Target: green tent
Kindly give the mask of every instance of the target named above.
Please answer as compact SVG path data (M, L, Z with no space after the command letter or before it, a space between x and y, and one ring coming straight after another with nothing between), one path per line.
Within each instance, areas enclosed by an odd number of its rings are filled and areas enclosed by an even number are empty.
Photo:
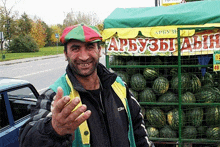
M209 23L220 23L220 0L215 0L211 1L201 1L184 3L176 5L165 7L162 6L158 7L133 8L116 8L104 21L104 29L115 28L124 28L147 27L161 26L182 25L201 25Z

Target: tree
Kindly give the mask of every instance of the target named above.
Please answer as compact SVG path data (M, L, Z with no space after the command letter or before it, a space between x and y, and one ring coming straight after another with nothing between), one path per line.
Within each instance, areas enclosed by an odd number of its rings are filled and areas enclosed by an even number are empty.
M1 29L3 30L5 39L9 40L9 43L11 39L13 34L16 32L15 25L16 27L16 21L14 21L15 17L19 15L18 14L16 11L13 15L12 11L13 7L19 2L21 1L19 0L15 0L12 6L10 7L9 8L7 4L8 0L1 0L1 2L3 5L0 12L1 12L1 22L2 26L5 26Z
M42 21L43 28L45 28L46 35L45 44L46 42L45 46L51 46L52 45L51 36L53 32L52 28L49 27L46 23Z
M104 26L103 22L96 25L96 26L101 34L102 34L103 29L104 31Z
M100 23L99 18L98 20L97 14L92 12L88 13L80 12L74 12L72 9L71 12L67 13L66 17L63 22L63 26L65 27L77 24L82 23L89 25L98 25L96 24Z
M61 36L62 33L62 30L61 30L62 28L60 28L58 25L52 25L51 28L52 29L52 35L51 35L51 39L50 39L52 43L55 45L56 42L58 41L59 42L59 40L57 40L57 38L55 37L55 34L58 34L59 35L59 37ZM59 38L58 39L59 39Z
M14 38L9 44L9 51L14 53L29 52L38 52L39 50L39 48L36 42L33 37L32 38L30 34L25 34L27 35L20 35Z
M32 25L32 21L24 11L24 14L22 14L20 19L18 21L18 28L19 34L25 35L30 33L31 31Z
M41 20L37 20L36 22L32 22L31 35L35 40L40 48L45 46L46 42L45 43L46 39L46 30L43 26L41 22Z

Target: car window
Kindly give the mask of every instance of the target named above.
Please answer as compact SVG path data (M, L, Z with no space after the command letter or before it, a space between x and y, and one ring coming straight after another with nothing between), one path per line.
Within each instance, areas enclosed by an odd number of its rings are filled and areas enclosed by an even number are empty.
M8 92L8 96L10 103L14 120L15 121L30 114L31 110L31 108L35 106L36 104L37 99L29 87L26 87L22 88Z
M10 124L9 123L9 122L6 109L5 102L3 96L3 94L0 94L0 129Z

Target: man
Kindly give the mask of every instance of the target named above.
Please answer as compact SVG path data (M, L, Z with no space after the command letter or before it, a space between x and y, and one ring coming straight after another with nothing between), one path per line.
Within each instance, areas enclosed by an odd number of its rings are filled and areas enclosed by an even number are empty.
M20 143L20 147L38 147L42 146L49 147L63 147L67 146L78 147L86 147L90 146L95 147L146 147L154 145L148 140L147 132L145 128L142 114L140 112L140 107L137 101L133 98L128 89L121 79L115 74L110 72L99 62L99 58L101 55L101 48L99 44L102 38L98 31L95 27L94 27L81 24L69 27L64 30L60 39L64 46L64 54L69 63L66 69L66 73L61 77L47 90L39 97L36 108L33 112L33 116L31 120L26 123L21 129L19 139Z

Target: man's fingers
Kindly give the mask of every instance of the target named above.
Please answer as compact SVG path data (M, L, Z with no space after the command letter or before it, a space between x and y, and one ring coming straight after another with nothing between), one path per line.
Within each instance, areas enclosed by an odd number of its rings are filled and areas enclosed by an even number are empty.
M83 112L85 113L81 115L76 119L75 118L75 122L77 127L81 124L91 116L91 111L89 110L85 111L87 112Z
M70 98L69 96L66 96L64 97L58 101L56 103L54 107L53 113L56 114L56 113L60 113L67 103L69 102Z
M80 100L81 99L77 97L75 98L67 105L65 107L60 114L61 115L65 118L67 118L71 113L74 108L79 104Z
M68 124L74 122L76 122L77 125L83 123L81 122L85 120L89 118L86 117L89 117L91 112L92 111L87 112L87 110L86 112L87 106L83 104L83 105L78 108L69 115L66 119L65 123ZM85 118L84 120L82 119Z

